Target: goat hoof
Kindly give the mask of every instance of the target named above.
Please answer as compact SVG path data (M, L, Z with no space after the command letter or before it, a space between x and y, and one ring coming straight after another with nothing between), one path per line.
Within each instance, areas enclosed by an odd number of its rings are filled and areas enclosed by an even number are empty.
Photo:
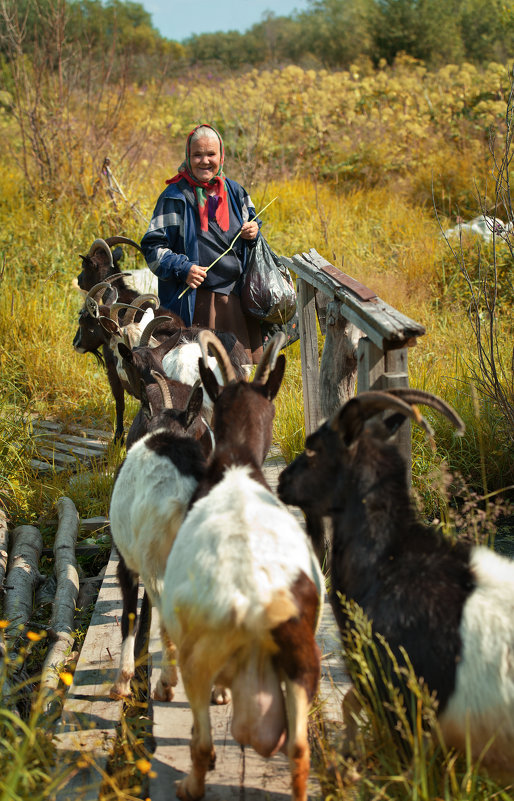
M211 695L211 703L218 705L226 705L231 701L231 697L230 690L226 688L219 685L215 685L212 690Z
M174 691L172 686L168 684L163 683L161 679L159 679L155 688L153 695L154 699L160 701L168 702L173 700L174 695Z
M199 793L191 793L188 788L188 782L189 776L184 779L176 784L176 794L177 798L181 801L196 801L204 796L204 792Z
M132 692L130 686L114 684L111 688L109 692L109 697L114 700L118 700L132 696Z

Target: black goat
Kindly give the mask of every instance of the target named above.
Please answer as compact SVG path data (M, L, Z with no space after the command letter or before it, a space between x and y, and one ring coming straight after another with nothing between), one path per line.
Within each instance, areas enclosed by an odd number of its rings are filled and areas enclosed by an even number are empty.
M341 633L353 625L340 601L340 595L357 603L371 621L375 637L378 633L386 640L400 665L405 664L401 649L406 652L417 675L423 677L430 692L436 692L440 727L448 745L464 750L470 741L473 756L483 758L483 764L500 776L513 777L514 727L514 632L514 562L487 548L460 543L452 545L419 519L410 499L404 462L392 438L400 424L409 417L425 423L414 404L428 404L447 416L462 434L464 424L442 400L422 391L405 389L386 392L363 393L348 402L305 441L305 451L280 474L278 493L284 503L294 504L314 515L330 514L334 528L331 563L331 602ZM401 680L393 673L387 653L377 638L376 646L387 672L401 689ZM378 415L388 408L394 413L381 420ZM350 741L353 735L351 720L346 720Z

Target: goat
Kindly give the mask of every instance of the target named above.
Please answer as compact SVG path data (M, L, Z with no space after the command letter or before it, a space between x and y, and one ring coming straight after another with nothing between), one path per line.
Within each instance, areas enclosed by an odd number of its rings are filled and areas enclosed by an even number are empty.
M121 341L117 342L116 349L122 361L123 375L131 385L132 393L137 395L141 379L149 384L152 370L162 371L169 377L186 384L193 385L199 377L198 360L202 353L197 339L202 329L196 326L177 330L172 325L162 324L158 317L148 323L141 337L139 346L131 350ZM246 354L242 345L233 334L226 332L215 332L226 350L237 378L247 377ZM204 398L203 415L209 423L212 415L212 403L209 398ZM161 343L150 344L153 332L164 337ZM217 369L215 357L209 357L212 369ZM168 327L172 333L169 337L164 336ZM221 373L217 375L221 380Z
M172 390L176 396L183 396L178 409L171 398L170 383L157 374L153 375L162 391L162 408L147 421L148 433L133 443L117 474L112 492L109 516L112 536L120 557L117 571L122 593L123 605L121 629L122 645L118 675L110 693L113 698L131 695L130 682L134 674L134 654L139 576L143 583L145 591L141 616L145 617L148 610L148 601L159 609L165 564L176 533L185 515L190 499L204 471L205 458L203 449L196 437L203 394L201 386L181 388L176 381ZM155 697L160 700L171 700L177 680L175 646L162 628L163 660L160 677L155 692Z
M368 392L351 399L315 432L306 438L305 449L279 476L278 494L286 504L295 504L315 515L331 514L333 526L330 599L341 634L352 622L339 600L342 595L358 604L370 620L380 658L391 668L391 661L376 635L383 635L400 666L405 664L401 650L406 652L417 676L423 678L430 692L435 692L438 702L438 720L447 745L465 750L468 736L474 757L483 756L483 764L496 773L513 776L514 730L514 639L514 562L484 547L459 543L452 545L433 529L419 520L410 499L404 462L392 438L400 423L409 417L425 422L413 404L428 404L447 416L462 434L464 427L461 420L441 399L419 390L399 389L388 392ZM350 694L343 710L349 742L356 732L348 715L356 698ZM376 419L378 413L389 408L394 413L384 420ZM403 691L400 679L391 672L393 678Z
M90 289L79 314L78 328L73 341L73 346L77 353L92 353L99 362L105 367L108 380L115 402L116 419L114 441L123 441L124 431L123 417L125 405L124 392L131 392L130 385L121 378L117 369L117 360L110 346L111 333L102 321L110 318L112 310L124 305L117 303L118 297L117 289L108 282L101 282ZM142 314L137 304L148 305L153 297L158 303L157 296L146 295L133 298L131 309L125 311L124 322L132 323L134 313ZM169 326L179 327L183 324L182 320L168 310L159 308L154 313L170 321ZM117 313L113 324L119 329Z
M178 650L179 667L193 715L193 731L191 743L192 770L177 789L178 798L192 800L204 795L206 771L214 765L215 755L209 721L209 692L213 682L231 688L233 705L232 734L241 745L249 745L267 758L282 748L287 750L292 774L292 796L299 801L306 799L309 760L307 714L319 681L321 656L314 637L323 597L323 576L311 546L299 523L269 489L261 469L271 442L275 397L284 375L285 357L277 353L284 340L282 333L269 342L251 383L237 379L226 353L213 332L203 331L198 335L203 354L199 367L204 387L214 404L213 426L216 445L193 497L191 508L178 532L167 562L161 601L161 621ZM224 380L221 387L208 362L209 350L216 356Z
M120 247L111 252L111 246L118 244L127 244L131 245L141 252L141 248L134 240L121 236L114 236L105 240L100 238L95 240L86 256L79 256L82 260L82 269L76 280L80 289L88 291L95 285L105 280L114 281L121 301L129 304L136 295L151 292L157 294L157 280L153 273L147 267L130 272L120 273L118 265L123 258L123 253Z

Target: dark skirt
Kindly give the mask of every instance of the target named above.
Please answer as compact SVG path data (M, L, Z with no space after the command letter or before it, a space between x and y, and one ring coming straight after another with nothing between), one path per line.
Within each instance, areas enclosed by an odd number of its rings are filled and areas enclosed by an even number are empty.
M260 324L256 319L245 315L242 310L239 297L233 294L226 295L218 292L213 292L207 289L197 289L193 324L225 332L232 332L242 344L247 354L249 364L258 364L261 359L263 350Z

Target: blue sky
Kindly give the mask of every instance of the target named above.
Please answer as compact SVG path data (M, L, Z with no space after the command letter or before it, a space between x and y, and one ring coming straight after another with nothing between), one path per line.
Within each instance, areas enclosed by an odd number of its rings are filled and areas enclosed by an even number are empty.
M152 15L152 23L164 37L180 41L193 34L233 30L243 32L256 23L261 21L264 14L271 11L277 16L288 16L295 10L302 11L307 9L309 5L308 0L189 0L140 0L140 4Z

